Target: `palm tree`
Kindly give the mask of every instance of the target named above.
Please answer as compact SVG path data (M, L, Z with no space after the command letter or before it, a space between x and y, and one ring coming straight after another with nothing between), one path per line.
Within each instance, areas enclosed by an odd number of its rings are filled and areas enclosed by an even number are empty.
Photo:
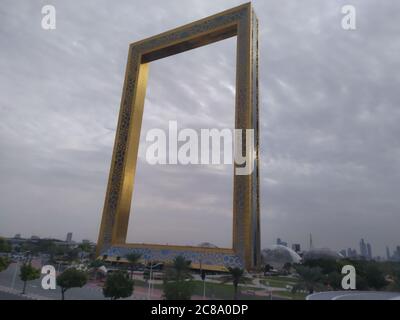
M130 275L131 280L133 276L133 271L134 269L141 257L141 254L139 253L131 253L129 254L128 254L124 257L129 261Z
M229 271L229 275L222 277L222 283L232 282L234 287L234 300L238 300L239 288L239 283L246 283L251 282L251 279L245 277L243 269L237 267L233 268L231 267L227 267L228 271Z
M191 261L187 260L182 256L178 256L174 258L172 265L168 266L165 273L164 278L164 283L163 287L164 293L164 297L168 300L190 300L191 297L194 291L194 285L192 281L189 280L193 278L190 273L190 267Z
M400 290L400 270L396 270L398 271L395 271L394 281L394 285L396 289L396 290Z
M6 257L1 257L0 255L0 272L7 269L10 264L10 260Z
M184 280L190 278L191 278L190 271L190 267L191 261L187 260L182 256L178 256L174 258L172 266L173 267L168 270L168 278L178 281L179 280Z

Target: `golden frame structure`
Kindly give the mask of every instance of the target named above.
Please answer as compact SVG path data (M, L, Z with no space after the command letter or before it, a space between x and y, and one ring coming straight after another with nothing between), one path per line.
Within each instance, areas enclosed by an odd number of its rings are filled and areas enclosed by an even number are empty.
M97 255L114 256L124 254L130 250L171 252L175 254L188 253L193 266L203 263L203 268L216 269L223 268L227 265L241 266L247 269L257 268L260 264L260 229L259 206L259 162L258 49L258 21L250 3L242 5L143 40L130 44L117 130L115 140L111 166L97 246ZM236 91L235 106L235 129L253 129L255 134L254 169L250 175L234 175L233 208L233 248L208 248L143 244L127 244L126 240L135 174L147 81L150 62L159 59L213 43L237 35ZM242 155L247 153L246 139L242 139ZM235 165L235 169L241 166Z

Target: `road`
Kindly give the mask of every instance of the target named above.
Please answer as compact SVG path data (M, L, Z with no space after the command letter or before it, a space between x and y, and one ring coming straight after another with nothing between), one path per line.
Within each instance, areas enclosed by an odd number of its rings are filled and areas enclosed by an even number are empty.
M25 297L9 293L0 291L0 300L30 300L26 297Z
M331 291L329 292L323 292L317 293L307 296L306 300L400 300L400 292L388 292L366 291Z

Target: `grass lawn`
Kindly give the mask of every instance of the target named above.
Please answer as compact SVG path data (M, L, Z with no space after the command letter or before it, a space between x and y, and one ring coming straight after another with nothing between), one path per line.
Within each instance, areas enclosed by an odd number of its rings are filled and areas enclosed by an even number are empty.
M231 284L210 283L206 282L206 295L208 298L221 299L233 299L234 291L233 285ZM194 295L203 296L203 281L193 281L194 287ZM243 288L241 285L239 292L250 290L256 291L257 290L262 290L264 289L248 287L244 286ZM147 283L141 280L135 280L135 286L148 287ZM240 299L257 299L261 297L255 297L250 295L246 295L240 294ZM164 285L155 283L154 288L162 290Z
M212 297L218 299L232 299L234 290L233 289L233 285L229 284L210 283L206 282L206 297ZM194 287L194 295L203 296L203 281L193 281ZM147 283L141 280L135 280L135 286L146 287L149 285ZM155 283L154 288L162 290L164 285ZM245 290L248 288L242 288L241 286L241 290Z
M261 283L268 286L280 288L286 288L287 285L293 286L294 285L298 282L297 281L295 278L283 277L266 277L265 279L261 280Z
M233 299L234 289L232 284L212 283L206 282L206 295L208 298L215 299L229 300ZM268 277L260 282L265 282L265 281L269 282L270 286L279 287L283 288L287 285L294 285L293 278L275 277ZM268 298L264 297L243 294L244 291L249 290L251 291L264 290L264 289L245 286L240 286L239 291L239 299L244 300L265 300ZM291 299L296 300L304 300L307 294L299 293L294 294L290 292L280 292L273 292L273 296ZM203 281L193 281L194 287L194 295L201 296L203 295ZM135 286L146 287L149 285L147 283L141 280L135 280ZM164 285L155 283L154 288L162 290Z
M232 284L210 283L206 282L206 296L211 298L220 299L233 299L234 293L234 288ZM195 290L193 294L203 296L203 281L194 281ZM239 293L247 290L257 291L255 290L263 290L263 289L244 286L239 286ZM252 298L252 296L248 296L240 294L240 297L247 297Z
M305 300L305 297L309 294L303 293L294 293L287 291L280 291L278 292L274 292L273 296L287 298L294 300Z
M149 286L148 283L142 280L135 279L134 281L134 285L137 286L141 287L145 287L147 288ZM162 289L163 287L163 285L161 284L153 284L153 288L158 289Z

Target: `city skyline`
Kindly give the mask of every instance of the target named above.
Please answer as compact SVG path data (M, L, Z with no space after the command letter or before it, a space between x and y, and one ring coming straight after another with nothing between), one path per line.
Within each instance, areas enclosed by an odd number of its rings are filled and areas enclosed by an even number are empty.
M400 244L395 243L386 245L384 254L376 254L368 255L362 252L361 248L357 249L357 244L351 244L344 248L337 248L329 246L314 246L310 249L309 243L295 242L290 242L284 241L285 238L277 237L273 243L268 243L260 249L267 248L275 244L282 245L292 249L295 251L304 252L309 251L313 249L321 249L326 248L331 249L341 254L345 257L354 257L359 256L364 257L370 259L378 258L385 260L389 260L388 257L390 257L400 248ZM96 239L91 239L86 237L75 239L73 232L68 232L62 236L59 237L55 236L46 236L35 234L33 234L26 236L20 233L16 233L12 235L8 235L0 234L0 238L19 238L28 240L30 239L55 240L69 242L73 243L88 242L96 244ZM373 245L369 242L364 244L372 247ZM358 243L360 248L361 241L365 239L363 237ZM299 247L300 245L301 250L295 250L295 247ZM201 244L211 244L208 242L204 242ZM348 250L351 250L352 254L348 254ZM191 243L189 245L201 245ZM70 236L72 240L68 240Z

